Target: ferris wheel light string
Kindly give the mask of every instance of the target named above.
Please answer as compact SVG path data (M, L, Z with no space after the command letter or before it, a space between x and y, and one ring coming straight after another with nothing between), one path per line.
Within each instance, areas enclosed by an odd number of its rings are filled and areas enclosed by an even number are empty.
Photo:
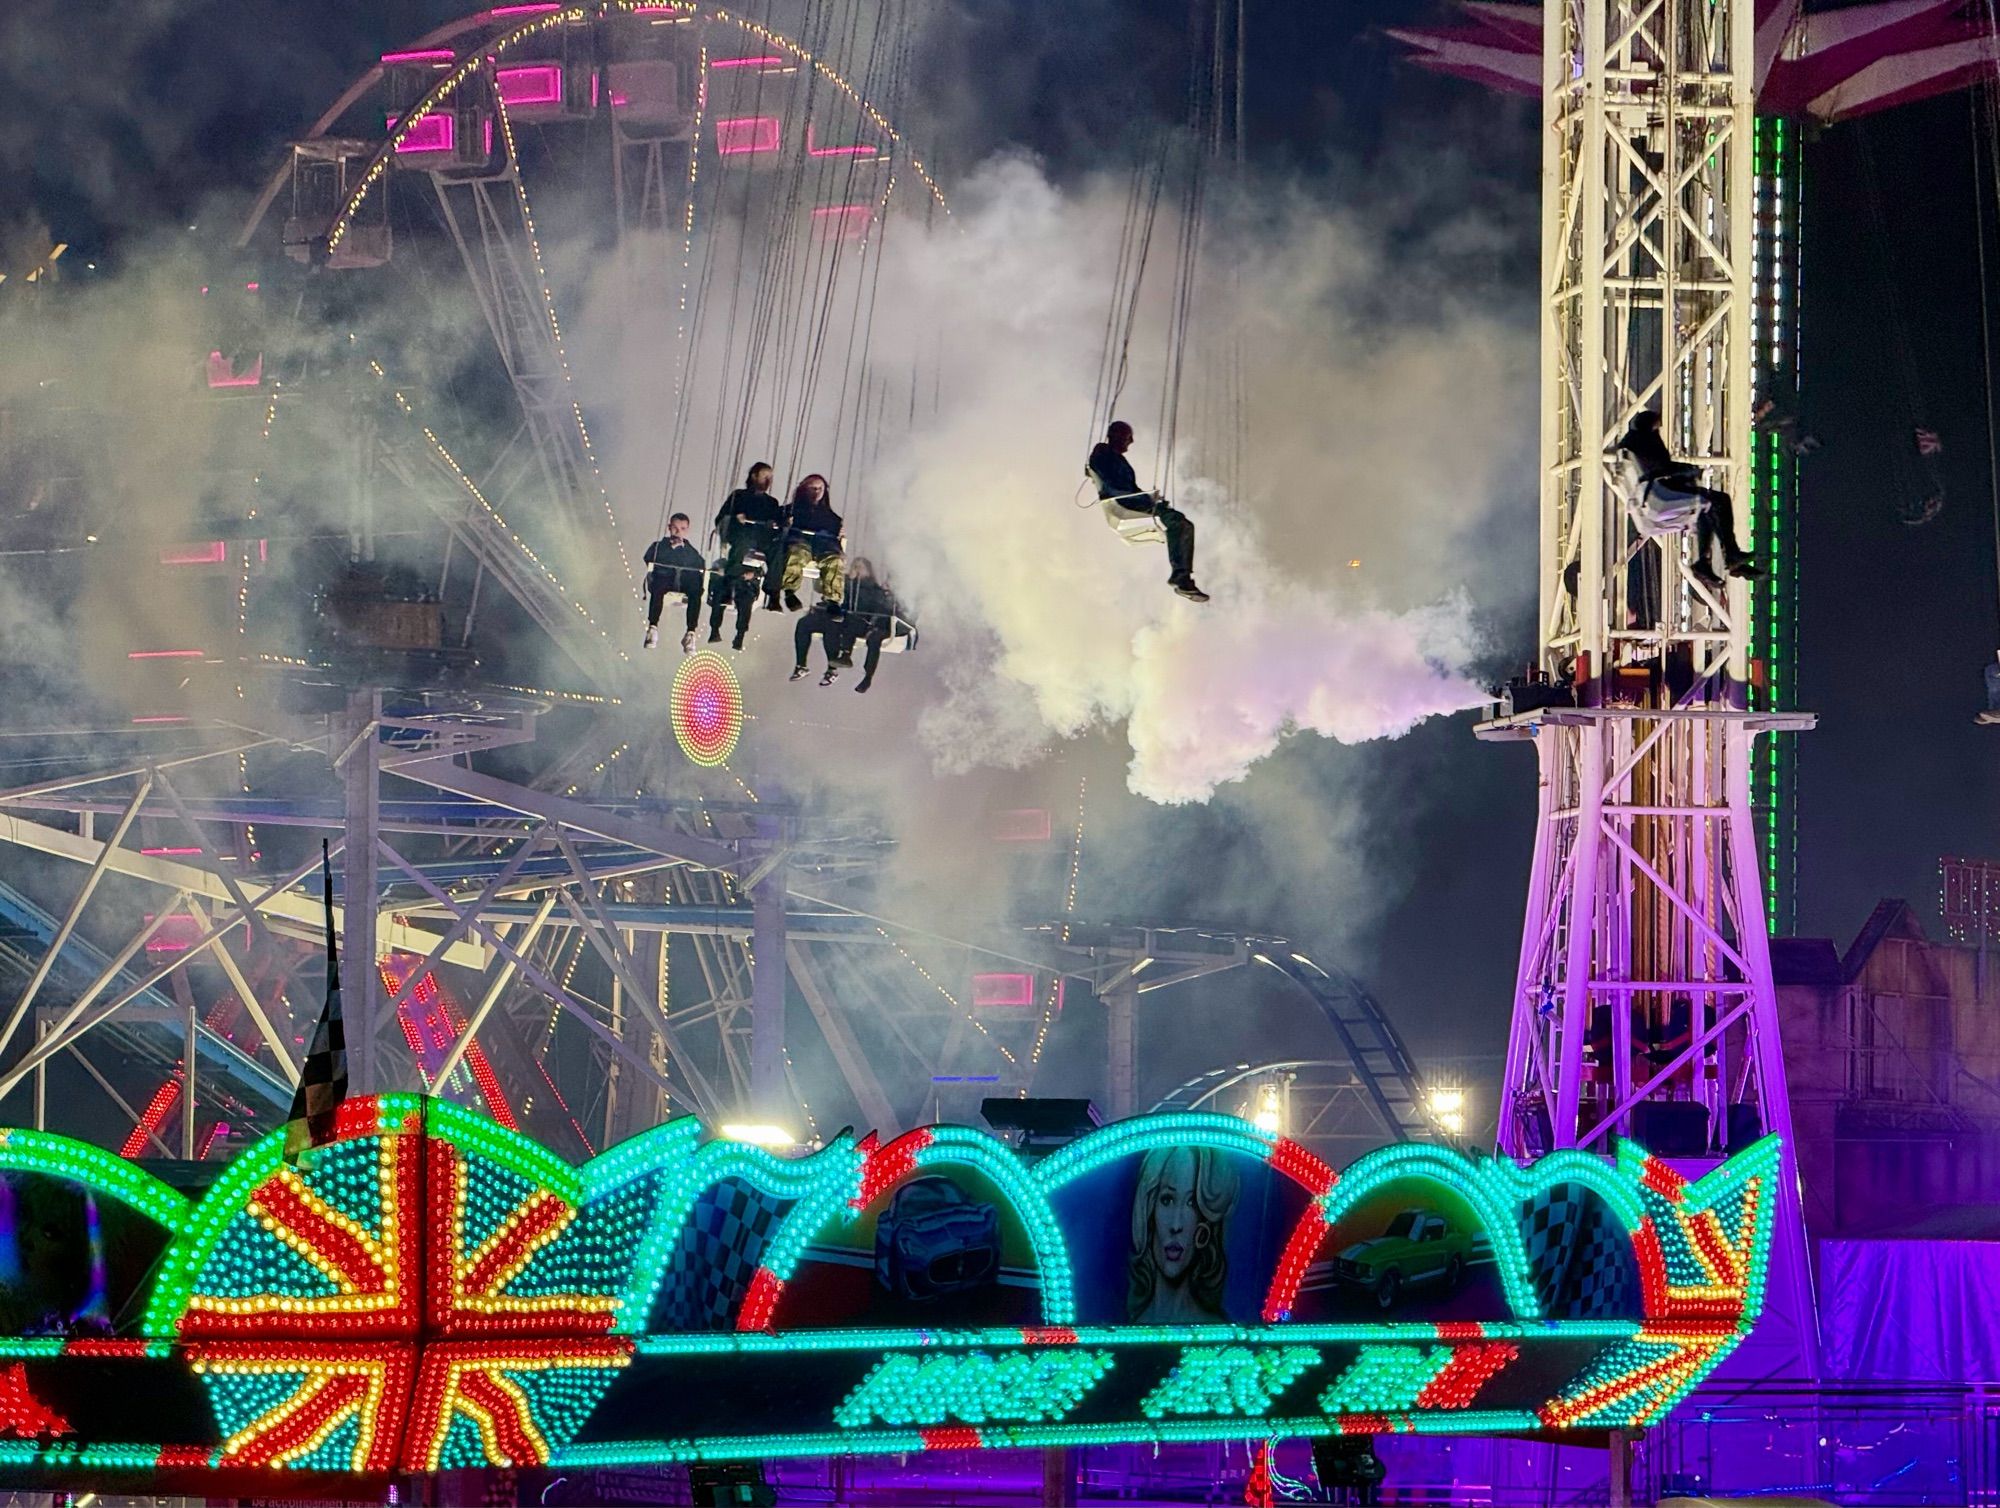
M500 89L494 88L495 112L501 126L509 161L515 166L511 179L527 235L543 305L566 390L572 393L569 405L623 565L635 592L640 589L579 402L573 396L574 382L522 172L509 110ZM497 63L498 47L488 57L488 63Z
M1062 942L1069 942L1070 930L1068 918L1074 915L1077 900L1081 853L1083 845L1087 775L1079 778L1079 794L1070 868L1064 905L1065 920L1061 932ZM1055 1009L1061 994L1062 977L1059 973L1052 980L1030 1056L1031 1069L1038 1064L1051 1028ZM1024 1098L1028 1089L1024 1086L1021 1093Z
M1009 1064L1019 1067L1019 1059L1007 1046L992 1035L985 1025L944 986L895 938L883 927L878 924L875 930L934 989L1007 1059Z
M494 507L432 429L419 418L413 405L401 391L392 387L392 397L402 412L414 422L433 449L486 514L500 527L554 588L565 603L575 609L609 643L609 637L583 604L572 597L560 579ZM386 373L379 363L371 359L368 364L378 377L386 380ZM620 650L620 658L630 658Z

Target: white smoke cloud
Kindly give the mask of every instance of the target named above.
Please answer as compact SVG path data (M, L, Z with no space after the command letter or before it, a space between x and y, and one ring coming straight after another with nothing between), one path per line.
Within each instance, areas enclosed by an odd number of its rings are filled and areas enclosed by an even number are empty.
M1224 315L1246 331L1245 387L1256 438L1240 498L1198 473L1202 454L1225 456L1229 438L1211 425L1169 485L1198 528L1197 574L1215 601L1199 607L1169 593L1162 546L1129 547L1108 530L1080 484L1123 191L1107 183L1066 196L1020 157L990 163L959 193L954 219L930 233L891 234L885 281L897 294L872 335L887 360L919 360L942 332L945 374L937 417L880 461L877 521L901 582L960 622L952 653L981 658L983 674L954 685L921 717L920 732L945 768L1009 759L1031 744L1018 724L1024 701L1055 738L1123 721L1131 744L1130 789L1157 802L1199 801L1245 774L1295 728L1351 743L1400 735L1425 718L1475 705L1482 694L1465 669L1479 646L1468 598L1430 577L1452 508L1476 515L1482 468L1463 469L1449 498L1406 497L1413 468L1396 463L1380 430L1342 436L1343 419L1382 420L1419 443L1427 436L1394 406L1420 399L1437 413L1455 356L1463 379L1487 386L1512 356L1510 343L1478 330L1458 348L1419 336L1434 360L1418 359L1408 343L1343 344L1343 287L1317 259L1338 256L1349 233L1325 218L1296 210L1238 263L1245 278ZM1379 464L1362 496L1314 482L1343 471L1331 451L1357 445ZM1141 427L1156 398L1139 390L1159 360L1144 338L1134 348L1126 409ZM1342 543L1403 567L1366 576L1322 557ZM1432 445L1413 471L1435 477L1444 446ZM1156 344L1163 323L1155 310L1140 317ZM1133 458L1142 462L1153 437L1143 433Z

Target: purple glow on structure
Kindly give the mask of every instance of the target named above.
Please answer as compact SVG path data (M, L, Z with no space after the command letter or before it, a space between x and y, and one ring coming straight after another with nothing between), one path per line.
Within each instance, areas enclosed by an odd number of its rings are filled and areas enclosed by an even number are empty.
M455 60L456 54L451 49L418 49L382 54L380 60L382 64L391 65L424 63L436 66L446 66Z
M816 231L821 234L842 240L858 240L865 236L875 214L872 202L815 208L811 212L811 218Z
M191 913L175 913L167 916L157 931L146 941L145 948L150 953L171 953L188 951L202 935L203 928ZM148 913L144 919L148 926L156 920L154 914Z
M160 715L136 716L130 719L131 724L140 725L181 724L190 720L184 715L176 715L162 714Z
M172 547L162 550L159 563L170 566L189 565L222 564L227 558L226 543L220 539L195 545Z
M758 55L734 58L710 59L710 69L763 68L784 66L786 61L781 55Z
M719 155L736 155L775 152L781 146L782 128L779 118L762 116L735 118L721 118L714 121L716 149Z
M1032 974L1021 972L983 972L972 975L972 1002L975 1009L1010 1009L1031 1007L1034 1002L1034 982Z
M205 651L197 649L185 650L156 650L128 652L128 660L165 659L198 659L205 658Z
M841 145L817 145L814 126L808 121L807 128L807 151L809 156L817 158L836 157L873 157L879 155L878 148L868 143L857 143Z
M536 4L519 4L493 8L486 13L492 19L524 15L546 13L558 10L562 7L554 3L540 3Z
M140 849L143 856L189 856L201 854L205 851L201 847L178 846L169 846L165 847L147 847Z
M615 108L623 108L629 104L629 98L627 94L614 89L610 96L610 103ZM591 80L590 103L594 107L598 104L600 89L600 78L594 73Z
M218 350L210 352L207 361L207 384L210 389L254 388L261 385L262 357L260 352L247 372L237 373L232 363Z
M451 151L455 144L454 117L448 113L428 113L412 122L408 130L396 147L396 155L403 155ZM389 124L392 130L398 122L392 119Z
M496 84L501 102L510 107L517 107L560 103L561 97L562 69L557 64L535 64L497 69L495 75Z

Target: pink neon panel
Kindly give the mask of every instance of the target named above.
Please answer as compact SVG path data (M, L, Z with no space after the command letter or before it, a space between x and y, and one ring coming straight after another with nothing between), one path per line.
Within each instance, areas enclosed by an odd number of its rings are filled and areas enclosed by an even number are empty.
M551 12L561 8L559 4L550 3L520 4L492 8L487 13L490 18L499 18Z
M205 851L201 847L171 846L169 847L146 847L141 850L142 855L151 856L189 856L201 854Z
M786 61L781 55L757 55L733 58L719 58L710 60L710 69L728 69L782 67Z
M382 54L380 60L384 65L417 64L447 65L455 60L455 53L449 49L419 49Z
M161 551L160 560L161 565L189 565L222 564L227 558L226 544L222 539L198 544L169 547Z
M871 144L859 143L840 145L825 145L817 142L815 129L812 123L807 123L807 145L808 155L816 158L839 157L874 157L879 155L878 149Z
M874 207L871 203L814 208L811 216L816 232L824 236L845 240L858 240L865 236L873 218Z
M230 389L253 388L261 385L262 357L260 352L248 369L240 373L235 370L233 364L219 351L210 351L207 361L207 384L210 389Z
M454 116L445 112L431 112L414 121L396 149L397 155L404 155L451 151L455 143ZM390 126L393 130L398 122L390 121Z
M721 155L734 155L779 151L782 139L781 121L774 117L757 116L751 117L716 119L715 124L716 151Z
M188 717L184 715L162 714L160 715L136 716L130 719L131 724L138 725L179 724L189 721Z
M1034 982L1032 974L1017 972L974 973L972 980L972 1003L976 1009L1003 1008L1024 1008L1032 1005L1034 998Z
M196 648L186 650L157 650L128 652L128 660L173 659L200 659L205 657L205 652Z
M1051 818L1048 809L1009 809L994 813L992 832L993 841L1008 843L1032 843L1049 841L1051 837Z
M517 107L559 103L561 99L562 69L557 64L537 64L496 69L495 78L501 101L509 107Z

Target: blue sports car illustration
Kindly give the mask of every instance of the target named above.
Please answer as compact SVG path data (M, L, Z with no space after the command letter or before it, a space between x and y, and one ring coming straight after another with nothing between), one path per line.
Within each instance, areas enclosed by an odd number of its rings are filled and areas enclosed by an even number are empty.
M1001 1257L998 1211L994 1205L973 1200L947 1178L927 1177L913 1180L898 1190L876 1225L875 1272L879 1286L902 1298L922 1302L978 1288L997 1278Z

